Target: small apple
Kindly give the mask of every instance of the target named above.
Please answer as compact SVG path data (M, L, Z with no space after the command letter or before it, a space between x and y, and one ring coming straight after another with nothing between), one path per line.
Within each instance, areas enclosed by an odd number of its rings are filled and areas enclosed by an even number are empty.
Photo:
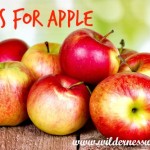
M62 69L65 74L78 79L78 80L83 81L89 84L93 84L95 85L102 80L108 76L117 73L118 69L119 69L120 61L118 57L119 53L118 49L113 45L113 43L106 38L109 34L113 32L113 30L109 33L104 36L103 36L96 32L92 30L83 28L84 29L79 29L73 32L68 36L67 36L62 45L60 49L60 60Z
M58 135L66 135L74 132L84 126L84 125L87 121L89 117L89 105L90 93L85 85L77 80L67 76L58 74L54 76L48 75L44 77L41 78L34 83L29 93L27 101L27 108L28 114L31 120L36 127L45 132L49 134Z
M137 52L136 51L131 49L123 48L123 49L120 55L121 55L122 58L125 59L129 57L134 54L139 53Z
M117 74L110 76L97 85L92 94L90 100L90 111L91 117L96 127L100 133L106 137L111 137L115 140L117 137L120 140L149 140L150 138L150 83L150 79L148 76L138 73L117 73Z
M37 79L45 75L51 74L52 75L59 74L61 73L61 69L59 59L59 54L60 44L54 43L47 42L43 43L39 43L29 48L23 56L21 61L31 70L35 77Z
M131 49L125 48L124 49L125 43L123 39L120 41L121 47L122 48L118 48L119 52L120 52L120 56L124 59L128 58L129 57L134 54L139 53L136 51Z
M118 72L137 72L150 76L150 53L138 53L136 54L135 54L131 56L124 60L121 64Z
M26 102L28 93L30 88L34 81L34 79L32 75L25 65L22 63L18 61L12 61L8 62L4 62L0 63L0 126L14 126L19 124L26 120L28 117L26 106Z
M0 42L0 62L13 61L21 61L21 59L23 55L26 51L28 49L28 45L22 40L13 38L12 39L8 39Z

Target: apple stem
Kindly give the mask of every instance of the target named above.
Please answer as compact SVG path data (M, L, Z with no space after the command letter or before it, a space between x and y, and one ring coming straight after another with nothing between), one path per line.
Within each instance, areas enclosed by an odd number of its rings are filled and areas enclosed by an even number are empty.
M125 43L124 39L121 39L120 43L121 47L119 51L120 53L121 54L123 50L124 46L125 48Z
M47 48L47 52L49 53L50 51L48 42L46 40L45 44Z
M101 42L105 39L111 34L115 31L113 30L110 31L110 32L103 36L101 40L100 39Z
M134 72L130 66L128 64L124 58L120 55L118 57L122 62L123 63L127 65L132 72Z
M66 89L70 89L74 87L85 83L81 81L82 82L78 82L74 84L73 84Z
M89 87L87 86L86 86L90 94L92 93Z

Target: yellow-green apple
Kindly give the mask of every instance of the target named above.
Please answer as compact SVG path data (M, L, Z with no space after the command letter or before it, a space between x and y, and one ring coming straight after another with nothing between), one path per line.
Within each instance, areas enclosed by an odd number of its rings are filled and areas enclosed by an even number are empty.
M26 66L22 63L18 61L10 61L8 62L4 62L0 63L0 126L14 126L19 124L26 120L28 117L26 105L27 97L29 90L34 81L34 79L32 75Z
M42 77L35 82L32 87L29 93L27 101L27 108L28 114L31 120L36 127L45 132L49 134L58 135L66 135L74 132L84 126L84 125L87 121L89 117L89 105L90 93L85 85L77 80L68 76L58 74L60 75L54 75L56 76L49 75Z
M129 57L122 62L121 64L118 72L137 72L150 76L150 53L136 53L138 54L134 54Z
M23 55L26 51L28 48L28 46L26 42L20 39L12 38L10 39L8 39L0 42L0 62L13 61L21 61L21 59Z
M120 53L120 57L121 55L122 59L125 59L129 57L134 54L139 53L136 51L131 49L125 48L124 49L125 43L123 39L120 41L121 47L119 48L118 49Z
M23 56L21 61L31 70L35 77L37 79L45 75L52 74L50 75L60 74L61 72L61 70L59 58L59 54L60 44L54 43L46 42L44 43L40 43L36 44L29 48Z
M118 69L119 69L120 61L118 58L119 52L118 50L111 41L107 39L108 35L113 32L113 30L109 33L104 36L103 36L98 33L94 31L89 29L83 28L84 29L79 29L73 32L69 35L67 36L62 45L60 49L60 60L62 69L64 73L70 76L90 84L96 84L108 76L117 73Z
M114 139L118 138L121 140L149 140L150 138L150 83L150 79L148 76L138 73L117 73L117 74L110 76L97 85L92 94L90 100L90 114L93 121L96 127L100 133L106 137L111 137Z

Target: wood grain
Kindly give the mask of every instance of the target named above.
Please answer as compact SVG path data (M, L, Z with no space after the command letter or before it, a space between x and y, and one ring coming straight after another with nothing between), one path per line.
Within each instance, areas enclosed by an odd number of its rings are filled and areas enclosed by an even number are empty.
M41 131L35 127L32 123L28 121L21 125L16 127L0 127L0 150L149 150L150 148L150 147L144 147L140 146L136 147L118 146L104 146L106 145L101 146L91 145L93 146L85 145L74 145L72 144L77 138L81 140L90 140L88 141L94 140L98 141L99 140L105 140L105 136L104 138L96 129L90 119L89 121L82 129L75 133L70 135L64 136L56 136L47 134Z
M0 150L76 150L76 146L74 146L72 145L72 141L76 139L76 134L74 134L66 136L56 136L47 134L43 132L38 129L31 123L26 123L28 124L23 124L22 126L12 127L0 127Z

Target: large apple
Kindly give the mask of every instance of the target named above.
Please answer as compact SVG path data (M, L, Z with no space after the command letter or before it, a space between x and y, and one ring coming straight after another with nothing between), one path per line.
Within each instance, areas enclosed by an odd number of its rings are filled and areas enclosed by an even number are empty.
M54 43L46 42L44 43L40 43L36 44L29 48L23 56L21 61L31 70L35 77L37 79L45 75L51 74L53 75L62 73L61 72L61 70L59 58L59 54L60 44Z
M100 133L106 137L111 137L115 140L117 138L124 140L149 140L150 138L150 83L150 79L148 76L138 73L117 73L117 74L110 76L97 85L92 94L90 100L90 111L91 117L96 127L100 132Z
M54 76L48 75L46 76L41 78L35 82L30 91L28 96L27 103L27 109L29 117L36 127L47 133L57 135L66 135L74 132L84 126L84 125L87 121L89 117L89 105L90 93L85 85L77 80L67 76L63 75L56 75Z
M60 60L62 68L65 74L90 84L96 84L108 76L117 73L119 67L120 61L118 57L119 53L118 49L113 45L113 43L106 38L111 32L104 36L103 36L96 32L92 30L83 28L85 29L79 29L73 32L69 35L67 36L62 45L60 49Z
M137 72L150 76L150 53L139 53L135 54L131 56L126 59L125 60L125 61L121 63L120 67L118 72Z
M13 61L21 61L21 59L23 55L26 51L28 48L28 47L27 43L20 39L19 39L11 38L13 39L8 39L0 42L0 62Z
M34 81L34 79L32 75L25 65L22 63L18 61L12 61L8 62L4 62L0 63L0 126L14 126L19 124L26 120L28 117L26 106L26 102L28 93L31 86Z

